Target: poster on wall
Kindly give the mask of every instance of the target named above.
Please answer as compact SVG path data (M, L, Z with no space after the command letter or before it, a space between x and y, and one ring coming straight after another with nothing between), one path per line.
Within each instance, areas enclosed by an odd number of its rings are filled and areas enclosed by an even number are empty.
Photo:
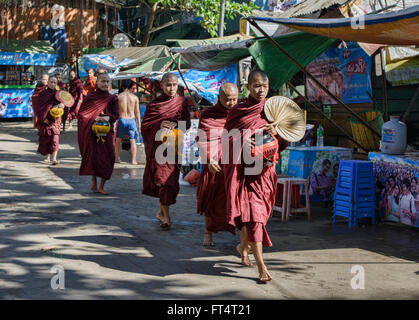
M404 224L412 226L419 227L419 188L418 184L419 176L419 153L406 154L401 157L378 153L370 152L369 159L373 164L375 184L376 210L380 218L385 221L390 221Z
M371 76L371 58L356 42L347 42L347 47L342 46L328 49L317 58L310 63L306 68L317 80L344 103L370 103L371 100L366 92L372 93ZM310 101L325 104L336 104L337 102L322 90L311 79L307 77L306 82L306 89L307 97Z
M33 116L33 112L31 104L31 98L35 89L0 89L0 118L25 118Z

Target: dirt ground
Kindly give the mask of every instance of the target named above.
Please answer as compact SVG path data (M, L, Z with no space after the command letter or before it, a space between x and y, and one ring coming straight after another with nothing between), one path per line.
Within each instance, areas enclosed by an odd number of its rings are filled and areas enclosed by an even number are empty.
M80 161L75 128L61 136L60 165L51 166L41 163L42 157L36 153L38 137L30 122L0 123L0 299L281 299L419 299L419 229L384 222L373 226L368 222L350 230L343 218L332 224L332 211L313 204L312 221L308 222L305 216L291 217L289 222L283 223L278 214L272 217L266 226L274 247L264 249L264 258L274 280L266 284L257 283L257 267L243 267L235 250L239 236L221 232L214 235L215 247L205 249L202 245L204 221L196 212L195 187L182 186L177 203L170 209L174 225L170 231L161 231L155 217L158 204L157 199L141 195L143 166L134 166L127 163L116 164L112 179L106 185L109 196L93 195L89 189L89 177L78 176ZM53 289L53 284L57 268L63 270L64 288ZM123 160L129 159L128 151L124 151Z

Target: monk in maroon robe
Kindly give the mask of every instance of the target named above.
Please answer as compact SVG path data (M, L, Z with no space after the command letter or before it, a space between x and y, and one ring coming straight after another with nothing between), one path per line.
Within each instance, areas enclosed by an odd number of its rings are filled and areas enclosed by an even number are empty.
M273 246L266 231L266 225L274 204L277 179L274 165L263 167L258 174L246 174L244 161L234 163L233 152L234 137L229 137L229 148L230 156L227 164L223 165L225 188L227 195L227 218L230 224L240 230L240 244L237 248L241 255L243 264L251 265L248 259L248 242L252 250L258 267L260 281L265 282L272 279L264 263L262 255L262 246ZM267 75L260 71L252 71L249 76L247 87L250 94L247 101L230 108L225 126L226 131L238 129L244 141L240 140L241 158L254 142L249 139L259 129L269 132L273 136L278 136L274 126L268 123L263 109L269 88L269 81ZM278 137L280 151L286 147L286 142Z
M205 215L205 221L204 246L213 246L212 232L216 233L220 231L228 231L235 234L233 226L229 225L227 221L226 202L227 202L224 183L224 174L221 169L221 137L227 117L228 110L237 103L238 95L238 89L233 83L224 83L220 89L218 97L218 102L215 106L204 111L201 115L198 128L202 134L197 137L200 155L203 162L202 169L197 189L197 213Z
M69 85L68 90L74 99L74 103L71 107L65 108L65 112L63 116L63 131L65 131L65 121L69 122L68 130L72 128L72 120L77 119L77 114L80 108L81 104L83 100L83 84L81 80L77 78L74 69L69 74Z
M160 201L159 209L156 217L161 221L160 227L167 230L171 225L169 210L169 206L176 203L176 199L179 192L179 180L180 168L179 159L176 159L175 163L166 162L162 164L156 158L156 151L162 143L161 141L155 141L156 133L162 129L171 130L178 126L181 128L179 121L185 121L187 126L183 129L189 129L190 125L190 113L186 98L177 95L178 81L176 74L168 73L163 76L161 83L163 94L148 104L143 119L141 126L141 132L143 137L146 156L146 165L143 178L143 194L158 198Z
M83 88L83 96L85 97L90 93L95 91L96 89L96 82L97 80L95 76L93 75L95 74L93 69L89 69L88 72L88 77L85 82Z
M43 74L41 78L41 82L36 86L34 92L32 96L33 119L34 121L34 128L37 128L38 122L37 124L38 120L36 114L37 114L36 107L37 109L36 103L37 105L38 97L40 92L47 88L48 80L49 76L47 74Z
M40 92L36 100L36 110L37 124L39 139L39 146L37 152L47 157L43 161L50 164L50 157L52 154L52 164L56 166L59 162L57 160L57 155L59 148L59 141L61 118L55 118L50 115L50 109L57 106L64 108L63 104L58 102L55 97L57 80L54 76L48 79L48 87Z
M88 175L92 176L91 190L95 193L98 192L105 195L107 194L104 190L105 181L110 179L113 171L115 160L115 137L114 124L117 120L119 116L118 97L109 93L110 79L108 74L104 73L98 75L97 90L84 99L77 116L78 122L78 142L82 160L79 175ZM109 132L104 138L104 140L98 138L92 130L92 125L96 120L101 121L109 121L111 128ZM97 187L97 177L101 177L101 181L99 189Z

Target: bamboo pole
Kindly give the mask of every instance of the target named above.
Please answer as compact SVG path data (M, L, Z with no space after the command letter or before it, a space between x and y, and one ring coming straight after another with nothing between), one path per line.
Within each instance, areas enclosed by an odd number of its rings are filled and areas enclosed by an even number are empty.
M189 94L194 105L197 110L199 115L200 115L200 108L198 104L196 103L191 91L190 90L185 80L184 80L182 72L181 72L179 64L176 62L175 57L174 57L172 52L170 52L171 57L184 83Z
M261 28L259 26L254 20L250 18L246 18L249 22L263 34L265 38L266 38L280 51L292 62L307 76L311 78L317 85L331 97L333 98L349 112L377 136L381 138L381 134L372 127L361 117L357 114L349 107L345 104L337 97L334 95L325 87L310 73L297 61L293 58L274 40Z

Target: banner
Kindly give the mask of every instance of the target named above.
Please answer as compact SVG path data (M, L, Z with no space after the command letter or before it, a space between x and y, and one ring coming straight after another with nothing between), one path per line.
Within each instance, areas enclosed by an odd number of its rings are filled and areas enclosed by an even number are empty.
M237 64L234 64L222 69L212 71L208 71L190 70L185 74L183 76L186 82L192 84L198 91L198 95L215 105L219 91L219 89L224 82L230 82L237 85Z
M0 118L25 118L33 116L32 102L31 98L34 92L34 89L0 89Z
M351 42L347 42L347 48L342 46L335 48L329 48L317 58L310 63L306 68L318 81L343 102L348 104L363 103L372 103L366 91L372 94L371 77L371 58L357 43ZM307 97L310 101L325 104L336 104L337 102L317 86L311 79L307 77L306 82L306 91Z
M86 54L88 55L83 55L83 57L79 59L79 77L87 77L88 75L87 73L89 69L93 69L95 72L98 68L102 68L106 70L111 74L118 68L127 65L133 61L133 60L126 58L119 62L113 56L109 55L91 54Z
M42 66L54 66L56 59L56 54L52 54L30 53L20 53L4 52L0 52L0 65L27 65L31 66L35 65Z

